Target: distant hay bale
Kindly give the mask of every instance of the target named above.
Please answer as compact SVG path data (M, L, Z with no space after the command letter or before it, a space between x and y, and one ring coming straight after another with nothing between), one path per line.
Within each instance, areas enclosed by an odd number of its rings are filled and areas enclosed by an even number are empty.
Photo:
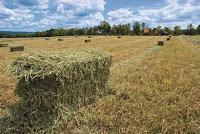
M8 44L2 43L4 44L0 44L0 47L8 47Z
M46 40L50 40L50 38L46 38Z
M77 38L78 38L78 36L74 36Z
M62 38L58 39L58 41L63 41L65 39L60 39Z
M88 38L92 38L92 35L88 35Z
M24 50L24 46L20 45L21 46L10 46L10 52L17 51L23 51Z
M109 69L111 65L112 57L107 53L95 50L82 49L76 50L61 51L49 52L44 52L25 54L17 58L8 65L8 70L19 79L15 92L19 97L19 101L12 105L9 110L7 114L0 118L0 133L47 133L54 133L50 131L52 131L61 124L63 120L67 121L67 119L72 118L68 113L79 108L92 103L100 96L104 95L105 90L107 81L110 73Z
M167 38L167 41L171 40L169 39L171 38Z
M164 41L158 41L158 45L161 46L165 45L164 44Z
M86 38L85 43L87 43L91 42L91 39L87 39Z
M121 33L119 36L118 34L118 38L121 38Z

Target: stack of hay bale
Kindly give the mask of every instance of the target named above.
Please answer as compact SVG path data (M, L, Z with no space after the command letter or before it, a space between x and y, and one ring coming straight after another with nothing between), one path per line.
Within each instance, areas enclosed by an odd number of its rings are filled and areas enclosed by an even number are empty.
M104 93L109 74L109 67L111 66L111 62L112 58L109 54L95 50L72 50L68 51L45 52L26 54L19 57L12 62L11 63L8 68L11 72L13 74L17 76L19 80L15 91L20 97L19 101L14 104L9 110L9 113L0 118L0 134L5 132L10 133L52 133L53 129L57 127L61 123L64 118L66 119L67 113L69 109L73 110L77 110L81 107L94 102L96 98Z

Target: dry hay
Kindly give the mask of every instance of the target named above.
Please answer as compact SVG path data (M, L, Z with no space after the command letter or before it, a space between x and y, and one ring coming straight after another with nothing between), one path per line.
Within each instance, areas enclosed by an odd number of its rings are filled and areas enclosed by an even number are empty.
M76 110L81 107L89 104L94 102L99 96L103 96L108 78L109 74L109 67L110 67L112 58L109 54L95 50L70 50L66 51L45 52L25 54L12 61L8 67L8 70L19 79L15 92L20 98L19 101L11 106L7 114L0 118L0 133L55 133L55 129L61 124L68 119L73 118L70 112Z
M181 35L181 37L182 37L195 43L200 44L200 39L190 36L185 35Z
M164 44L164 41L158 41L158 45L161 46L165 45Z
M23 51L24 50L24 46L20 45L22 46L10 46L10 52L17 51Z
M8 44L3 43L2 45L0 42L0 47L8 47Z

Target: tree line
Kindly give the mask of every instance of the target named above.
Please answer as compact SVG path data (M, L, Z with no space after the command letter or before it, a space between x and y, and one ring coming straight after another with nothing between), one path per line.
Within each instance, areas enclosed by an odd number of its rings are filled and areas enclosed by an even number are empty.
M183 35L181 34L188 35L196 35L196 34L200 35L200 25L195 29L192 24L190 24L188 25L186 30L182 30L180 26L175 26L173 30L168 27L165 27L163 28L160 26L157 27L152 29L147 27L146 26L145 22L142 23L136 22L133 24L132 31L131 28L130 23L126 24L113 25L111 28L111 25L107 22L102 20L98 26L96 26L88 28L83 28L77 29L79 28L63 29L64 28L58 29L51 29L44 31L40 31L42 32L36 31L38 32L28 34L22 33L12 34L4 33L0 33L0 38L8 38L35 37L47 37L58 36L62 36L89 35Z

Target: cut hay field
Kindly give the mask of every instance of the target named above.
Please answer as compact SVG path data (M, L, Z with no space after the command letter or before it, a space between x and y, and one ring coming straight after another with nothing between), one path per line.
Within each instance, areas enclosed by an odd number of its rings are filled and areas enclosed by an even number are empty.
M64 126L59 129L59 133L104 133L108 134L113 133L200 133L200 45L194 43L180 36L173 36L170 41L166 41L167 36L122 36L122 38L117 38L117 36L96 36L92 38L90 43L84 43L87 38L82 36L77 38L73 37L63 37L64 41L58 41L58 37L52 37L49 41L44 38L16 39L0 39L0 43L7 43L10 45L24 45L24 51L14 52L10 52L8 47L4 47L0 48L0 116L4 113L8 107L18 99L13 92L15 88L17 80L7 74L5 68L13 59L25 53L45 51L63 50L77 48L93 48L105 51L109 53L113 56L113 62L110 70L111 72L108 84L108 88L105 96L99 99L94 103L79 110L74 112L71 119L67 121ZM164 46L157 46L157 40L164 40Z

